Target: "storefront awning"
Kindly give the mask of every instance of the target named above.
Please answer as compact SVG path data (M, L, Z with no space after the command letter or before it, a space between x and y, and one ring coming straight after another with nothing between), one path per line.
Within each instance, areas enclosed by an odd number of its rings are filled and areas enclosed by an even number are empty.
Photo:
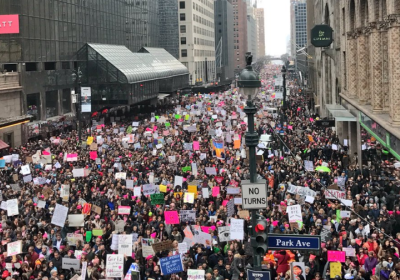
M10 146L1 140L0 141L0 150L3 149L4 149L9 147Z
M349 112L346 108L341 105L337 104L326 104L325 106L329 112L335 119L337 121L343 121L356 122L357 120L357 118Z

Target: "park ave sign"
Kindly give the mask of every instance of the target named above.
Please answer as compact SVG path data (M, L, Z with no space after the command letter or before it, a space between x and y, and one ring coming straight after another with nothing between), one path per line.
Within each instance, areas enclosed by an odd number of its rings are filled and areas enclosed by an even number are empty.
M320 236L300 235L281 235L269 234L267 237L268 249L278 249L301 250L320 250L320 246L321 242L320 240Z

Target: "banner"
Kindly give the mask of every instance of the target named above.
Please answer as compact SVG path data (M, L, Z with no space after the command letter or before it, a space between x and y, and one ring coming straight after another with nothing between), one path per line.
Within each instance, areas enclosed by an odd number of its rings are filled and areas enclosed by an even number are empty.
M91 88L89 87L81 87L81 102L82 106L81 108L81 112L91 112Z
M330 189L328 189L324 192L326 200L327 199L344 199L346 198L345 191L336 190Z

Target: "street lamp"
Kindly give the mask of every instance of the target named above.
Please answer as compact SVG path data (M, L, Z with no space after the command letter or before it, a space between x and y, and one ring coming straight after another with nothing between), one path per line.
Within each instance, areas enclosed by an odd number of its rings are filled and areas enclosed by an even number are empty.
M80 146L81 142L82 131L81 126L82 106L81 87L81 79L83 75L80 69L80 67L77 68L79 69L73 70L73 71L71 75L73 82L74 80L75 86L75 91L77 95L78 99L77 120L78 118L78 143Z
M251 65L252 63L252 56L249 51L246 55L246 67L240 74L238 81L238 87L240 88L240 92L247 97L247 104L243 111L247 114L248 120L248 130L245 135L245 142L247 147L249 147L250 180L250 183L254 184L257 183L256 160L256 151L255 149L258 144L258 135L254 129L254 116L257 110L253 103L253 100L256 96L261 86L261 82L259 79L259 75L253 69ZM258 224L263 221L257 220L257 210L252 208L251 213L252 222L251 239L251 244L253 248L253 269L256 271L261 271L261 257L266 253L265 238L263 231L268 229Z
M281 71L283 78L283 100L282 109L285 110L286 110L286 71L287 73L285 65L283 65Z

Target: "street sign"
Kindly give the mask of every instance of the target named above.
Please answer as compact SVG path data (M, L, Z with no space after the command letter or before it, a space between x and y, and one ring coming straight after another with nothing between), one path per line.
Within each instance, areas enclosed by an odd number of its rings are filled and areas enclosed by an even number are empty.
M242 208L245 209L265 209L267 206L267 194L266 187L265 183L257 184L258 183L254 184L251 183L247 184L242 184Z
M288 235L282 235L268 234L267 238L267 242L268 250L280 250L278 249L287 250L285 249L294 250L320 250L321 246L321 240L320 236Z
M333 41L333 29L328 25L316 25L311 30L311 42L313 46L318 47L327 47L331 45Z
M270 271L255 271L248 269L247 272L247 279L250 280L271 280L271 278Z

